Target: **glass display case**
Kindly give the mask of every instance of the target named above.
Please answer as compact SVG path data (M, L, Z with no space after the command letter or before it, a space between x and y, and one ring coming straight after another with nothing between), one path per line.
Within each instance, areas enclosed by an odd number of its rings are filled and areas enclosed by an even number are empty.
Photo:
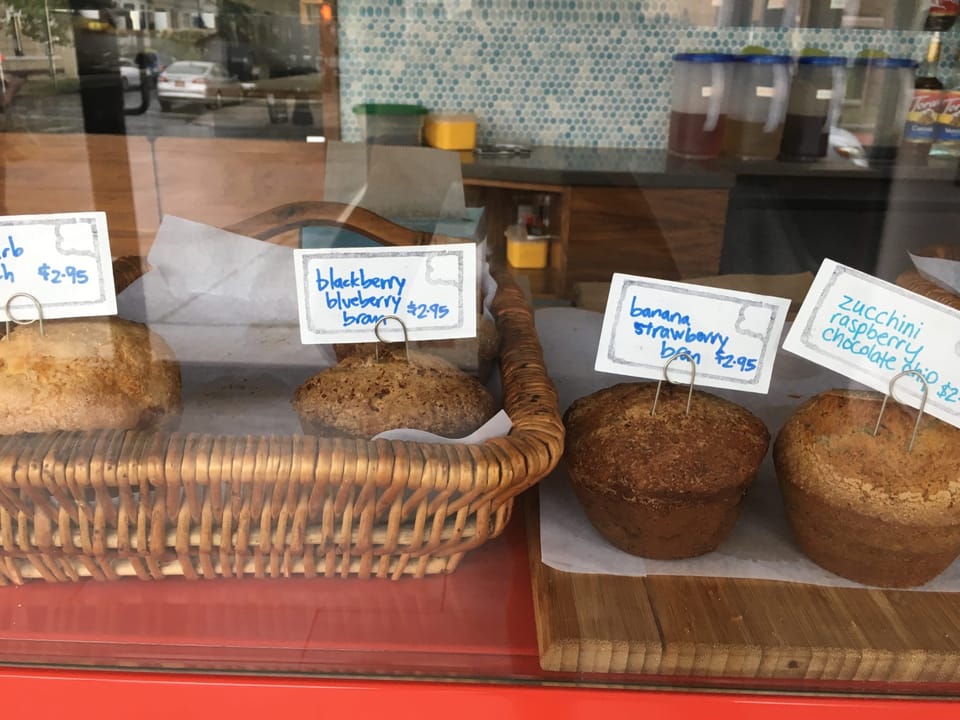
M106 2L8 3L0 45L0 223L0 309L0 687L10 710L52 715L68 696L82 716L219 712L242 718L283 712L528 717L656 712L734 717L954 717L960 680L960 414L960 249L951 232L960 217L956 2L556 0L208 0L157 4Z

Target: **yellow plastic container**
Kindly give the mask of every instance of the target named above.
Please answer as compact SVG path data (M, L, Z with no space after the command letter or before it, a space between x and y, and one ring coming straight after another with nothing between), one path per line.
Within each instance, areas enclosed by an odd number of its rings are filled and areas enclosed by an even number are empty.
M468 113L430 113L425 120L424 133L427 144L435 148L456 151L472 150L476 144L476 135L477 125L475 115Z
M546 236L531 236L527 234L526 229L523 225L516 224L508 227L505 233L507 259L510 266L520 269L541 269L546 267L548 263L550 238Z

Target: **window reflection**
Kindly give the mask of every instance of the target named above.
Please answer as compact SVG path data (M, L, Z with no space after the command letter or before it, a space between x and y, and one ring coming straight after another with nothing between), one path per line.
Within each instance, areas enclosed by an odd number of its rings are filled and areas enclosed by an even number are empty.
M323 133L320 106L320 35L321 4L307 1L272 4L206 0L179 0L102 3L81 0L68 4L55 0L44 5L32 3L8 11L11 42L3 46L4 130L16 132L49 133L103 133L153 136L302 138ZM207 63L208 72L186 77L169 75L176 62Z

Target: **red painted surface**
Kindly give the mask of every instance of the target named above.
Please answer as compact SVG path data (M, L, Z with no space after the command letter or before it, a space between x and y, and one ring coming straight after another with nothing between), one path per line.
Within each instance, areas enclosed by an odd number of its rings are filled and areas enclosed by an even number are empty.
M134 580L56 584L38 582L0 589L0 657L7 662L256 671L434 674L480 677L536 676L539 669L531 591L522 522L513 522L502 537L467 555L453 575L395 581L345 579L211 580L190 581L177 578L154 582Z
M426 718L455 718L459 720L528 720L539 717L554 720L592 720L596 718L668 717L672 720L687 718L718 720L826 720L902 720L905 716L929 720L956 720L959 705L945 700L909 701L890 699L772 696L761 695L594 689L416 682L389 682L284 678L264 678L38 670L0 670L0 687L5 717L51 718L69 708L70 716L79 720L104 720L135 717L139 720L206 717L245 720L285 717L301 719L338 717L419 720Z
M547 673L539 668L525 535L517 517L502 537L467 555L453 575L402 581L301 579L140 582L49 584L40 582L0 589L0 663L0 694L5 718L21 707L33 717L46 717L45 704L61 708L66 692L80 717L104 718L104 708L168 720L171 712L229 714L236 719L273 716L283 708L305 717L329 716L336 709L360 711L359 717L421 718L456 712L457 720L523 717L580 718L661 710L675 717L709 712L713 718L769 718L773 704L779 720L808 717L881 720L908 711L924 720L960 717L960 705L930 699L931 694L960 694L956 686L817 683L596 676ZM917 695L912 699L813 696L810 691ZM119 672L57 670L49 666L127 669ZM632 689L612 690L595 686L622 682ZM375 675L379 681L349 679ZM709 684L715 692L693 691Z

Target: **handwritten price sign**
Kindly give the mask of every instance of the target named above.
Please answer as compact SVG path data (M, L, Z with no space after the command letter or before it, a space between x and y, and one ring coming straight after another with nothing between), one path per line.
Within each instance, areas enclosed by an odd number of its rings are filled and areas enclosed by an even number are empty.
M302 343L375 342L374 327L385 316L397 316L402 320L411 339L426 340L476 336L476 249L473 243L411 248L378 247L349 249L319 249L294 251ZM381 325L380 335L389 340L402 340L402 332L395 322Z
M759 393L768 392L773 365L789 302L785 299L620 274L614 274L608 298L595 368L599 371L660 380L665 363L679 351L688 354L696 365L696 384ZM689 363L679 361L670 367L670 378L679 381L689 377Z
M109 241L105 213L87 213L15 216L0 217L0 310L11 296L24 292L36 299L42 309L43 317L47 319L115 314L117 310ZM10 311L15 318L27 320L36 318L36 305L27 298L17 297L10 304Z
M929 389L925 412L960 427L960 312L899 287L827 259L822 265L784 343L785 349L881 392L887 392L892 378L902 371L915 371L925 378ZM898 382L896 397L918 408L922 384L911 375Z

